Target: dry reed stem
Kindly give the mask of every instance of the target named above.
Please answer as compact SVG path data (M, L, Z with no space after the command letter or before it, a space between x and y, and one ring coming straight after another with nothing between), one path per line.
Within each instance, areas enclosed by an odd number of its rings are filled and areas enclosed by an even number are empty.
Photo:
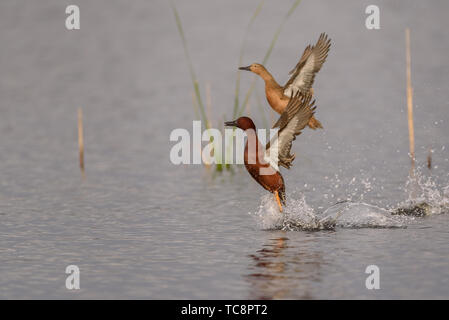
M83 129L83 119L82 108L78 108L78 135L79 155L79 163L82 174L84 175L84 148Z
M407 96L408 118L409 140L409 145L411 161L411 171L413 171L415 167L415 151L414 134L413 111L413 90L411 82L411 65L410 42L410 29L406 28L405 32L406 44L406 65L407 87Z

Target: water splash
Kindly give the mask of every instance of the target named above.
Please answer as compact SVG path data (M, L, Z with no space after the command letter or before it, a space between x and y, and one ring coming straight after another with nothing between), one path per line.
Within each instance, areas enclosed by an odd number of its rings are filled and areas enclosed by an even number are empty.
M395 214L399 214L417 216L424 216L444 213L449 211L449 185L440 190L437 184L431 176L427 176L418 168L413 176L409 176L405 186L405 190L408 197L405 201L399 203L393 211Z
M335 217L336 222L336 226L344 228L406 228L406 223L413 219L406 217L394 216L391 212L386 209L370 204L359 202L352 202L348 201L338 203L325 210L322 214L326 217L332 218Z
M359 176L347 177L336 174L332 177L326 176L324 178L329 189L324 194L324 199L337 202L348 200L356 202L363 202L367 196L374 195L379 197L379 191L376 195L376 190L380 191L384 190L382 185L379 186L376 177L370 177L368 173L360 169Z
M263 196L257 212L251 213L256 219L257 223L261 229L304 230L328 230L338 228L404 228L418 217L445 213L449 213L449 186L441 187L432 176L423 174L423 170L417 169L415 175L408 179L403 190L406 200L393 205L382 203L384 188L383 184L374 177L370 178L362 171L360 177L342 178L337 174L333 178L325 177L328 185L332 186L332 190L323 194L324 200L337 203L321 211L317 211L311 206L307 204L304 194L297 192L288 195L288 201L283 213L279 212L278 207L272 195L268 194ZM370 193L376 200L375 205L367 203L366 197Z
M303 195L297 199L290 199L284 209L282 213L279 211L278 206L271 195L269 194L262 196L261 203L257 212L249 214L254 216L259 227L264 230L271 230L275 229L288 230L316 230L331 229L334 227L328 224L321 223L313 208L307 204Z
M251 214L255 217L258 224L261 229L266 230L278 229L290 231L299 231L304 230L308 231L329 230L333 230L337 227L346 228L402 228L406 227L407 217L395 217L387 210L369 204L346 201L335 204L323 212L317 212L311 207L307 203L303 194L297 199L291 199L284 208L284 213L279 212L277 205L271 195L264 195L261 199L261 203L257 212Z

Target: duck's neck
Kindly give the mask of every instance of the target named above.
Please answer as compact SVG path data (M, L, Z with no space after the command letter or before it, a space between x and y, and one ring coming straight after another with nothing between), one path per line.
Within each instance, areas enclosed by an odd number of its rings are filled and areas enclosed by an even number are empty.
M279 85L271 74L265 69L259 73L259 75L264 81L267 88L278 88L279 86Z
M259 75L265 82L270 81L275 81L272 75L264 68L262 68L264 69L260 71Z
M245 160L245 164L255 164L260 163L260 160L263 159L263 152L264 150L260 144L260 143L257 136L256 130L255 128L252 128L245 130L245 132L247 136L247 141L245 147L244 154Z

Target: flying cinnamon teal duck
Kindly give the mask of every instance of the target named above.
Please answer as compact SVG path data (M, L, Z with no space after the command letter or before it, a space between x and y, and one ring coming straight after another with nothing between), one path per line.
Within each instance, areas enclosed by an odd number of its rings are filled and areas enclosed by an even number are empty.
M265 189L274 194L277 203L281 212L283 203L285 206L285 187L284 180L279 170L279 165L289 169L296 155L290 153L292 143L305 127L313 116L315 108L315 101L311 101L312 96L310 93L304 94L298 93L290 99L284 111L272 128L278 128L277 136L268 143L264 149L258 140L254 123L249 117L241 117L233 121L224 122L226 126L232 126L237 127L245 131L247 136L247 140L244 152L244 160L245 166L250 175Z
M288 73L292 76L284 86L279 85L274 78L262 64L254 63L246 67L241 67L238 69L250 71L260 76L265 82L265 91L267 100L270 105L277 113L282 114L286 108L291 96L296 94L299 90L302 94L309 93L313 95L313 91L312 87L316 73L320 70L326 59L331 45L331 41L325 33L322 33L314 46L307 46L295 68ZM313 116L308 124L311 129L322 128L321 123Z

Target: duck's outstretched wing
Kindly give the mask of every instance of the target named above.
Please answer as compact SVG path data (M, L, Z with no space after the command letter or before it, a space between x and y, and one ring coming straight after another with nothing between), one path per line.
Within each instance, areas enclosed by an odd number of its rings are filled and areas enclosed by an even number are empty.
M325 33L322 33L319 38L315 46L307 46L302 56L294 69L290 71L291 77L284 86L284 95L289 96L294 95L299 91L306 93L311 89L313 84L316 73L320 70L326 59L331 45L331 41Z
M314 106L315 100L311 101L312 95L308 93L303 95L299 92L294 96L292 96L285 110L273 127L279 129L277 137L273 139L266 145L265 158L273 167L273 157L282 166L289 169L295 157L295 155L290 154L292 143L305 127L313 115L316 107Z

